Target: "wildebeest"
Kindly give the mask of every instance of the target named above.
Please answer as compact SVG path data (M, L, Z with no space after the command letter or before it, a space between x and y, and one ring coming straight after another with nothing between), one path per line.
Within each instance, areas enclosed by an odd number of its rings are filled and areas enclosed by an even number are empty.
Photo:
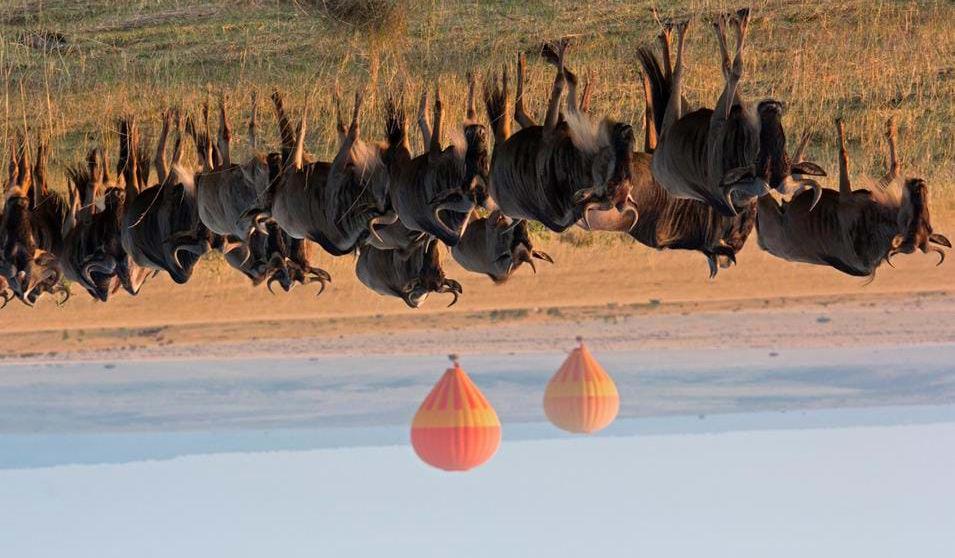
M425 301L430 293L451 293L454 297L449 306L455 305L463 289L457 281L446 278L440 262L439 243L436 239L430 237L427 241L416 244L410 250L397 250L393 249L381 250L368 245L361 249L356 266L356 273L360 281L370 289L382 295L400 297L410 308L417 308Z
M138 266L167 272L176 283L182 284L188 281L198 260L210 248L208 231L199 219L193 171L184 165L182 160L184 135L182 114L176 117L176 137L171 165L165 175L165 162L159 163L160 182L148 188L149 158L140 156L138 125L132 117L123 120L120 132L120 159L118 166L125 182L125 200L122 234L123 248ZM164 161L166 134L161 133L157 150L157 161ZM170 116L168 112L164 117L164 130L168 130Z
M819 196L820 189L813 181L799 181L792 175L825 175L822 169L810 162L793 163L787 158L785 134L781 123L782 105L771 98L754 105L743 100L737 89L743 73L743 51L749 15L747 8L734 15L721 14L714 22L721 55L721 63L725 85L715 109L704 108L687 113L682 93L684 41L688 22L676 23L678 38L676 60L671 79L665 79L643 49L639 52L645 73L650 81L650 91L655 109L663 113L653 118L661 124L652 166L654 178L674 197L703 201L727 216L735 216L739 207L746 207L750 201L767 193L769 188L790 194L812 187ZM735 57L731 62L727 46L726 27L731 22L737 37Z
M657 130L663 123L654 119L662 117L662 111L654 110L649 74L655 74L659 83L668 88L672 73L669 57L669 31L664 31L659 38L663 55L663 66L650 49L643 50L640 55L644 65L643 79L646 107L644 115L645 132L643 153L634 153L631 168L631 203L639 218L634 227L628 218L616 209L592 213L587 221L581 221L580 225L591 230L606 230L626 232L642 244L657 249L676 249L700 251L707 257L711 278L716 275L720 267L727 267L736 261L736 254L741 250L754 226L756 218L756 201L751 199L738 209L736 216L725 216L711 206L700 201L673 197L657 183L652 174L652 154L656 146Z
M70 219L74 222L64 240L63 249L59 256L65 275L83 287L94 299L105 302L120 282L119 275L123 275L122 284L132 284L121 239L122 213L125 193L121 186L111 185L105 155L100 147L89 151L85 164L67 168L70 194ZM97 207L97 200L102 197L102 208Z
M61 304L69 297L69 290L61 283L62 273L57 256L62 249L63 237L71 224L68 219L69 210L66 201L58 194L49 189L46 180L46 160L49 147L44 140L38 143L36 168L31 167L29 148L21 138L11 144L11 156L3 217L2 236L2 251L0 255L0 271L14 296L27 305L33 305L43 293L62 294Z
M283 141L282 170L272 184L268 195L271 215L281 228L295 238L312 240L332 255L341 256L352 252L363 243L378 224L392 222L396 219L389 207L387 171L382 162L382 146L366 143L360 137L359 119L363 95L356 94L351 123L343 138L338 154L332 162L307 162L304 157L305 115L302 120L292 153L288 153L287 145L292 132L280 95L276 92L272 95Z
M268 280L269 291L273 280L278 280L286 291L293 285L292 275L286 267L287 234L270 221L267 207L268 191L273 174L266 156L256 153L245 164L234 164L231 159L232 130L226 114L226 98L222 96L219 105L219 127L217 139L214 145L209 124L208 104L204 104L201 112L205 128L201 131L194 126L189 127L203 168L196 176L196 193L200 221L214 235L212 247L221 251L227 263L251 279L254 286ZM250 144L256 145L255 128L256 98L253 94L252 117L249 123ZM318 276L300 274L303 282L321 277L323 291L325 281L329 280L327 273L320 271ZM179 238L191 238L191 234Z
M631 125L606 119L596 123L588 114L577 110L575 81L570 81L568 109L560 120L560 101L568 78L563 61L570 41L562 40L554 46L552 60L557 70L543 125L530 125L495 144L491 164L489 192L496 206L510 218L536 220L555 232L562 232L584 217L590 208L612 204L624 210L630 180L630 165L634 144L633 131ZM508 117L498 111L499 105L489 100L490 91L486 87L485 96L489 119L493 124Z
M951 247L950 241L944 236L933 231L929 210L929 192L924 180L917 178L902 178L896 152L896 127L891 117L885 126L890 153L890 162L886 174L875 188L851 190L843 124L841 120L836 121L840 147L839 190L824 189L818 202L813 208L812 198L806 193L796 196L792 201L779 203L770 197L760 200L757 218L758 242L765 251L786 260L829 266L852 276L872 277L883 261L890 263L894 254L933 251L939 255L939 265L946 255L940 246ZM794 158L801 158L801 149Z
M226 100L224 96L220 99L219 114L219 129L216 149L213 148L208 121L208 105L203 106L202 112L205 123L204 133L193 129L193 135L203 169L196 176L196 198L200 219L205 226L215 234L231 236L246 242L262 218L258 214L266 210L260 208L264 203L269 185L269 166L264 156L256 154L243 164L233 163L231 159L231 145L232 131L226 113Z
M487 217L476 217L471 219L458 242L451 250L452 256L464 268L470 271L487 275L496 283L503 283L524 263L528 263L536 273L535 258L554 263L548 254L534 249L528 230L528 226L525 220L511 219L495 209ZM491 122L496 144L506 141L510 134L510 125L508 116L508 87L506 70L500 85L496 81L485 84L485 102L494 105L489 112L506 116Z
M433 236L453 247L460 239L475 207L485 204L489 163L489 147L486 127L477 122L474 101L475 77L469 73L466 117L462 133L446 148L442 149L441 139L444 115L440 86L435 87L433 130L429 125L424 110L427 103L427 93L423 94L421 103L422 111L418 121L426 142L426 152L413 158L405 141L397 143L387 159L390 180L389 191L391 202L404 226L413 231L419 231ZM393 119L404 127L404 111L399 100L391 99L389 103L389 112L394 114Z

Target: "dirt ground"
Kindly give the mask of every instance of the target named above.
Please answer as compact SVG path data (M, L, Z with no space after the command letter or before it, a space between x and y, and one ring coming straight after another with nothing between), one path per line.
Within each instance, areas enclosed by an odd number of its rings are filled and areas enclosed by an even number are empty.
M148 282L138 298L119 293L104 305L79 292L61 308L46 300L32 310L12 301L3 312L0 355L6 361L111 358L170 358L211 355L223 357L273 353L424 354L436 351L479 351L491 344L498 350L517 351L547 350L579 333L621 350L645 345L774 346L783 336L789 344L842 344L856 339L871 342L943 342L955 339L955 262L936 267L935 255L897 256L894 268L884 265L871 283L826 268L785 262L759 250L754 235L739 256L739 266L724 270L710 281L704 256L694 252L655 252L635 243L598 236L587 246L554 237L537 243L556 260L555 266L540 261L537 274L524 266L504 285L494 285L488 278L463 271L445 254L446 275L461 282L465 291L457 306L446 308L451 295L432 295L419 310L408 309L400 299L382 297L366 289L354 276L354 257L332 258L313 248L314 260L332 274L333 282L319 298L315 286L300 287L289 293L269 294L264 287L256 288L220 260L202 261L192 281L180 287L162 275ZM829 314L844 315L850 327L842 330L831 325Z

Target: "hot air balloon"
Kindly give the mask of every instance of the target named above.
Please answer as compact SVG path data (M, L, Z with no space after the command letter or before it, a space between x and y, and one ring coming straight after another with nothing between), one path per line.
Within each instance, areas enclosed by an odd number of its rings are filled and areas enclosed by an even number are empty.
M580 337L577 337L579 346L573 349L560 368L550 380L546 389L543 402L546 416L557 427L573 433L591 433L601 430L613 422L619 410L619 395L613 380L594 358Z
M501 435L500 422L494 409L459 364L455 355L451 355L452 367L447 370L422 403L413 420L411 430L411 439L414 450L423 461L435 467L449 471L465 471L480 465L490 459L499 447Z

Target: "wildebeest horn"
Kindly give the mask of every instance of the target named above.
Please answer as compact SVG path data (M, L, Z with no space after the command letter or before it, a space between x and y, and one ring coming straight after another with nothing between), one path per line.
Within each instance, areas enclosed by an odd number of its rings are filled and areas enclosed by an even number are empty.
M724 195L726 207L729 209L732 216L737 216L738 212L732 200L732 193L733 189L730 188L726 190Z
M442 293L451 292L454 298L448 307L455 305L458 301L459 295L463 293L463 289L459 282L451 279L445 279L437 292Z
M92 272L98 272L106 274L112 274L115 272L117 264L116 260L112 257L108 257L105 261L92 261L83 266L82 271L82 276L86 285L96 291L97 286L92 276Z
M932 243L938 244L952 249L952 244L946 237L938 233L934 233L929 236L928 241Z
M390 211L384 215L376 216L369 220L368 229L370 234L379 245L383 245L384 241L375 229L376 226L381 225L387 226L393 224L398 221L398 214L394 211Z
M326 288L326 283L332 282L332 278L328 272L322 269L309 266L305 269L311 275L306 282L319 281L320 283L320 288L316 295L316 296L320 296Z
M555 263L551 256L544 252L536 250L532 250L531 255L535 258L540 259L552 264Z
M939 260L937 264L935 265L939 266L944 262L945 258L945 253L941 248L935 247L931 247L930 250L937 253L939 256Z
M810 213L814 209L820 200L823 194L822 188L820 184L815 181L810 179L806 179L805 181L813 191L813 200L811 205L809 209Z
M638 222L639 216L638 212L635 206L635 202L632 197L628 195L624 209L620 211L622 215L632 215L632 221L630 225L627 230L632 231L636 227Z

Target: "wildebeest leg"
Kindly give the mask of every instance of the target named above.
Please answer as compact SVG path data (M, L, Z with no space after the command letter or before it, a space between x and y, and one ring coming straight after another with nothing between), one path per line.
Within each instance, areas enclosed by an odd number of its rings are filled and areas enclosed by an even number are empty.
M257 113L258 107L257 92L254 88L251 93L251 107L250 118L248 124L248 131L249 145L254 152L258 149L257 142Z
M154 164L157 170L158 181L161 185L165 182L168 175L169 167L168 161L166 155L166 147L168 135L172 122L172 114L171 109L164 109L161 116L162 120L160 133L158 139L157 146L154 158Z
M205 142L204 147L204 151L201 156L203 164L203 170L208 171L217 168L216 162L214 157L212 139L208 99L203 104L201 108L201 113L203 121Z
M221 164L228 167L231 163L231 155L230 148L232 133L231 127L226 116L226 104L228 99L223 93L219 100L219 109L220 107L219 122L218 145L221 158Z
M565 83L564 61L566 51L569 45L569 41L562 39L556 43L555 48L557 52L557 70L548 105L544 123L544 131L549 132L554 130L557 124L560 113L559 106Z
M654 121L654 109L652 100L651 85L648 76L643 72L640 73L644 91L645 102L644 123L645 138L644 141L644 152L649 153L653 153L657 145L658 137L656 127Z
M536 126L536 124L531 116L527 113L524 101L524 86L526 78L526 57L524 53L519 53L518 58L518 66L516 91L515 110L514 118L522 128ZM506 81L505 83L505 91L506 89Z
M885 135L888 146L888 151L889 159L887 162L887 172L879 182L884 189L901 176L901 163L898 157L896 144L897 138L897 127L894 114L886 122L885 131Z
M734 61L731 63L726 41L726 25L732 16L725 14L718 15L713 24L716 33L721 55L721 64L725 82L724 89L710 118L707 139L707 172L709 185L715 189L730 186L725 192L728 207L735 211L731 198L732 185L748 173L755 171L755 169L723 169L724 149L724 140L729 116L736 99L736 92L742 75L743 67L742 53L748 16L748 10L740 10L738 17L732 20L737 30L737 50Z
M347 134L347 129L344 120L339 86L336 84L334 95L334 100L336 107L336 129L339 141L339 145L343 145L346 140Z
M429 158L436 159L441 153L441 142L443 111L443 102L440 89L440 85L436 85L435 90L435 99L433 109L433 128L431 133L430 144L428 150Z
M671 126L683 116L682 97L682 84L684 68L683 59L686 32L689 22L683 21L676 24L677 36L677 51L675 65L672 75L670 97L668 101L662 125L662 129L657 131L661 135L665 133Z
M476 77L473 72L468 71L466 75L468 86L468 91L466 99L466 123L474 123L477 118L477 114L475 106L475 99Z
M422 135L423 144L426 153L430 149L432 134L431 124L427 109L428 103L428 92L426 87L422 93L419 104L417 124Z
M851 198L852 191L849 176L849 163L846 148L844 128L843 120L837 117L836 122L839 144L839 182L840 202L848 202Z
M181 164L184 150L183 140L184 126L184 116L182 112L177 109L176 114L176 121L175 126L176 136L176 140L174 144L172 160L173 165L177 165Z
M293 129L285 109L282 95L278 90L274 90L271 97L279 126L282 148L282 158L283 166L288 165L291 160L292 154L295 147L295 137Z
M138 164L136 156L138 145L138 126L134 117L124 118L120 123L120 145L118 167L124 179L128 197L130 192L138 192L139 185L138 174Z
M47 174L47 167L49 155L49 146L47 138L38 138L37 147L37 153L34 171L35 180L34 191L35 206L39 206L40 202L40 196L44 196L48 193Z
M584 113L589 113L591 102L593 89L595 81L596 81L592 71L588 69L587 78L581 97L579 105L579 112Z

